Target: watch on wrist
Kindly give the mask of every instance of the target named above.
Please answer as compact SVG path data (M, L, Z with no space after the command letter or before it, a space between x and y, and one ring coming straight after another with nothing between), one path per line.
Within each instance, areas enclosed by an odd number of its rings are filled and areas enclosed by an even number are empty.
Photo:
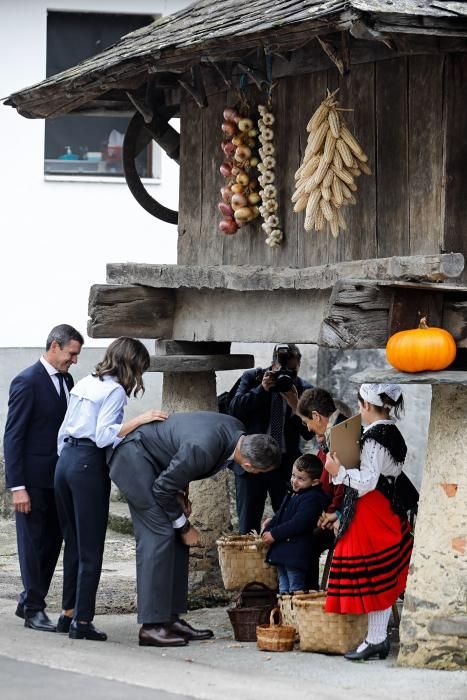
M183 535L186 534L191 527L191 524L189 520L187 519L182 527L178 529L179 534Z

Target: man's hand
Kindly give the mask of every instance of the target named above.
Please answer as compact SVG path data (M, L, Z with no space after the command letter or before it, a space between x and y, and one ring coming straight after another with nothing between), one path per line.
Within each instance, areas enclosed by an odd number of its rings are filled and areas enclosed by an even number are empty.
M298 398L298 393L297 389L294 384L289 391L281 393L282 398L286 401L290 408L291 408L292 414L295 414L297 410L299 397Z
M190 527L185 534L180 535L182 542L187 546L199 546L200 542L200 533L195 527L191 526Z
M185 516L189 518L192 512L192 503L188 497L185 493L180 492L176 494L176 498L182 509Z
M262 382L262 386L264 390L268 392L270 391L272 387L274 387L276 381L274 377L272 377L270 372L266 371L263 376Z
M265 543L270 545L271 544L275 541L272 535L268 530L267 532L263 533L262 537L262 541Z
M15 510L19 512L27 514L31 511L31 503L29 495L26 489L22 489L18 490L12 491L12 500Z
M331 476L335 476L338 474L341 464L335 452L327 454L326 461L324 466L326 470Z

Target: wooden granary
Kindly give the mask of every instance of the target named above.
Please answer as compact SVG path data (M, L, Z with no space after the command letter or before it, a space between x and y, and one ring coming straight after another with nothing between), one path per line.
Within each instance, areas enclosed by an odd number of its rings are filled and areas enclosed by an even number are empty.
M456 364L445 373L397 376L401 382L433 383L431 426L412 565L402 618L400 664L455 668L464 664L467 640L465 551L467 544L465 454L467 444L467 276L463 265L467 250L467 7L461 2L418 0L252 0L248 3L204 0L126 36L116 45L66 71L11 95L5 102L27 118L50 118L66 114L133 114L124 144L125 175L131 191L149 213L179 225L178 265L109 263L106 284L91 288L89 335L100 338L124 335L159 339L151 370L164 372L164 402L167 407L215 409L215 371L253 366L252 356L230 355L230 342L299 342L344 349L383 348L394 331L414 327L422 314L432 323L450 330L459 346ZM284 240L274 249L265 245L265 236L257 219L229 237L218 231L223 109L245 99L252 114L270 95L274 115L275 185ZM347 123L366 151L373 175L359 178L356 204L345 211L347 230L334 239L330 231L304 231L304 213L293 212L294 175L306 151L308 119L328 92L338 88ZM180 163L180 212L171 211L149 197L135 171L134 158L152 138ZM204 513L212 491L199 487L199 519L207 518L214 539L225 524L221 510ZM368 370L365 379L388 379L395 375ZM180 136L167 124L174 115L181 118ZM220 479L216 499L222 504L226 486Z

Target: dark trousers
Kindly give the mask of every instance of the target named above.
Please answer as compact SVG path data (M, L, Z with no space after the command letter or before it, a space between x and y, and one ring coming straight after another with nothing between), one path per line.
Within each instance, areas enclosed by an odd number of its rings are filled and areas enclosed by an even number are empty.
M328 549L334 546L335 537L332 530L326 529L316 528L313 533L312 540L312 548L311 565L309 573L307 575L307 583L306 588L310 590L319 590L319 563L321 554Z
M24 588L19 597L19 604L24 606L26 616L34 615L38 611L46 608L46 598L59 555L62 541L62 535L57 514L54 491L50 488L40 488L28 487L27 490L31 500L31 511L27 514L16 512L17 543L21 575Z
M183 544L164 511L156 504L143 510L137 509L129 503L136 541L137 592L138 622L142 624L162 624L172 622L181 614L187 611L189 552L189 548Z
M259 534L261 527L261 521L263 516L266 499L269 493L274 513L278 510L285 496L290 477L290 470L283 466L278 469L265 474L255 474L247 473L235 475L236 485L236 502L239 521L239 529L241 534L247 534L252 530L256 530Z
M85 622L93 620L95 610L95 600L101 573L106 529L108 518L110 487L110 481L105 459L105 450L91 445L73 446L66 443L58 460L55 476L55 485L57 508L65 542L63 566L63 610L74 609L74 619Z

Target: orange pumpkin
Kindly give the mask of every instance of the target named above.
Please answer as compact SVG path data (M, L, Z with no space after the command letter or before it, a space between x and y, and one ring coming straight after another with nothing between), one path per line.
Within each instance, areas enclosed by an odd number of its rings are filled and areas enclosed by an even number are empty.
M386 348L387 361L395 368L401 371L411 373L425 371L435 371L444 369L452 363L456 355L456 345L453 337L448 331L435 327L427 327L426 318L422 318L418 328L398 332L389 338Z

